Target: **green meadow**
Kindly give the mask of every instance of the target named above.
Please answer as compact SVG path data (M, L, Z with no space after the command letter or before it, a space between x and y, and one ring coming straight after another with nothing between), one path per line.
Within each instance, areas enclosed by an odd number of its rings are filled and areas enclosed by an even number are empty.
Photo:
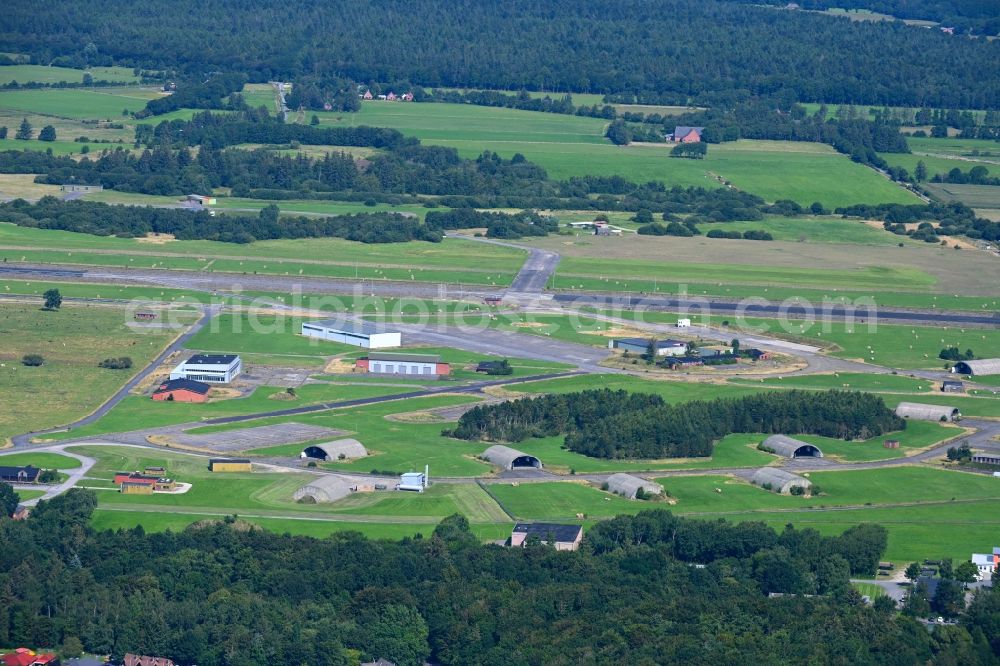
M819 201L830 207L862 202L875 203L886 202L917 203L916 197L822 144L765 141L744 141L711 146L705 160L670 159L668 144L636 144L625 147L614 146L602 137L607 123L600 119L466 105L440 104L389 104L370 102L355 114L318 113L322 124L370 125L392 127L428 143L455 147L463 156L474 157L488 149L509 158L517 152L545 168L554 179L586 175L620 175L636 182L656 180L678 185L716 187L720 178L769 200L792 199L806 205Z
M131 112L138 111L144 107L148 99L140 95L132 96L127 93L116 94L99 88L91 89L54 89L8 90L0 91L0 109L9 110L74 119L119 119L123 117L123 109Z
M817 343L832 344L837 347L833 354L840 357L860 359L889 367L905 369L930 368L943 368L945 362L937 357L944 347L957 347L963 351L971 348L977 357L988 358L1000 355L1000 330L949 326L936 327L904 326L879 323L871 327L863 323L851 325L840 322L810 324L792 320L778 327L775 321L760 320L749 323L770 323L770 330L801 337Z
M496 245L448 238L439 243L368 244L332 238L301 240L270 240L244 245L211 241L176 241L154 244L135 239L124 239L53 230L44 230L0 224L0 254L6 260L28 262L115 266L119 267L200 270L227 272L433 282L460 283L503 286L509 284L523 263L524 251Z
M51 149L55 155L68 155L80 153L86 144L63 140L58 140L50 142L44 142L33 139L31 140L20 140L10 138L6 139L0 139L0 151L15 150L32 150L45 151ZM17 127L8 127L10 137L12 137ZM35 127L35 136L41 127Z
M926 468L902 467L883 470L812 473L810 478L823 494L815 498L779 495L734 478L720 475L663 477L657 480L675 503L627 500L583 482L493 483L487 487L505 510L520 520L539 520L575 523L660 508L691 517L710 519L720 517L733 521L762 520L781 530L786 523L802 528L826 523L825 533L837 533L861 522L879 522L890 530L890 557L907 559L959 554L971 540L988 540L1000 521L988 518L979 524L962 520L1000 497L1000 485L988 478ZM941 530L947 531L924 544L913 536ZM928 514L937 516L932 529L915 529ZM956 516L956 524L949 526L942 519L949 514ZM950 544L947 536L959 537Z
M775 377L753 380L742 378L734 378L729 381L743 385L820 390L833 389L878 392L894 392L913 393L928 392L933 386L929 380L889 374L839 373L831 374L815 374L785 377Z
M159 329L132 329L132 313L118 308L66 305L56 312L45 312L37 305L9 303L0 308L0 399L5 406L0 412L0 438L62 425L82 417L96 408L157 354L176 335L175 331ZM98 363L104 359L121 356L133 358L133 370L112 370L99 368ZM27 354L40 354L46 361L40 368L23 366L20 359ZM180 320L193 321L190 314Z
M138 78L133 74L132 69L123 67L93 67L86 70L52 66L34 65L8 65L0 67L0 85L8 84L15 81L22 84L32 82L52 84L64 82L69 83L81 83L85 74L90 74L94 81L106 81L128 83L138 82Z
M271 519L273 525L286 521L307 520L336 522L422 525L429 532L440 519L455 513L463 513L472 523L508 526L509 518L490 496L475 484L439 484L422 493L381 492L356 494L332 504L297 503L291 498L294 492L316 477L305 473L269 473L263 472L216 474L209 472L205 458L165 451L127 449L122 447L83 447L73 449L97 459L97 463L88 474L98 495L99 507L107 510L149 513L154 519L157 514L223 515L236 513ZM183 494L124 495L119 493L107 483L118 469L141 469L149 465L164 466L170 477L193 486Z
M872 227L856 220L847 220L837 217L814 217L792 218L775 217L757 221L747 221L701 224L697 227L704 235L714 229L743 232L750 230L763 230L769 232L776 241L785 241L811 243L835 243L883 246L896 245L901 241L917 242Z
M209 293L179 289L152 287L125 286L95 283L79 283L15 280L0 280L0 294L15 294L38 297L40 303L45 290L58 289L64 298L110 299L128 301L160 301L177 305L195 304L208 302L211 298Z
M715 282L716 284L782 286L786 287L800 285L805 287L879 291L890 285L895 289L925 290L935 285L935 277L915 267L869 266L840 269L824 269L746 264L712 264L639 260L604 259L593 257L564 257L554 278L557 287L613 291L653 291L653 280L672 282Z
M41 452L26 452L22 453L0 454L0 464L7 466L33 466L37 468L62 470L79 468L81 464L77 459L55 453Z
M129 431L199 421L209 418L253 414L305 405L390 395L409 390L405 387L386 385L357 385L346 383L307 384L298 388L294 399L288 399L283 387L259 386L247 397L215 400L200 404L156 401L145 395L129 395L104 416L94 423L60 433L44 436L45 441L89 437L107 433ZM256 424L242 424L242 427L250 427Z
M472 396L443 395L382 403L297 416L261 419L253 422L254 426L291 421L318 425L347 431L365 445L371 455L358 460L323 464L327 469L367 473L373 470L397 473L430 467L432 476L481 476L491 471L489 465L476 459L488 446L480 442L470 442L442 437L441 432L447 423L431 414L428 410L476 402ZM253 450L253 454L265 456L298 456L302 446L295 444ZM245 424L226 424L217 426L207 426L191 431L195 433L228 431L248 426Z

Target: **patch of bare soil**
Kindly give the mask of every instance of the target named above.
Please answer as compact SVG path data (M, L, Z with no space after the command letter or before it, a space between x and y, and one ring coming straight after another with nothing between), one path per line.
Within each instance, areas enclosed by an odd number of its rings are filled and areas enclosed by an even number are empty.
M176 240L174 234L164 233L149 232L146 236L137 238L135 239L141 243L160 245Z
M332 358L324 367L324 372L330 374L353 374L354 372L355 366L353 361L341 358Z

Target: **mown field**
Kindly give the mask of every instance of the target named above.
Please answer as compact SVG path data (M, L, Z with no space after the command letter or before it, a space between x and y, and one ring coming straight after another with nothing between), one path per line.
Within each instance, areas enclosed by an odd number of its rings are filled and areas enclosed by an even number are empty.
M400 538L422 532L428 535L440 519L457 512L462 512L485 538L499 538L509 529L510 521L497 504L476 485L439 485L421 494L388 492L353 496L335 504L302 504L292 501L292 493L316 477L303 473L263 473L213 474L207 470L207 459L174 452L99 446L79 446L72 450L98 459L84 484L94 489L98 497L98 511L93 525L100 529L141 524L147 530L180 529L192 522L235 515L275 531L321 536L337 531L357 530L376 538ZM193 485L188 492L181 494L156 494L148 496L122 495L113 488L110 481L116 471L123 469L141 469L148 465L164 466L171 478Z
M626 262L611 258L601 259L594 257L566 257L561 261L556 279L556 288L598 289L611 290L630 289L634 291L644 291L647 284L651 286L654 278L668 283L686 280L694 282L716 281L731 284L753 284L782 286L797 285L855 290L878 290L888 284L898 289L916 289L932 287L935 282L933 277L917 268L881 266L868 266L845 269L820 269L746 264L708 264L634 260Z
M488 487L504 508L519 519L564 522L585 522L652 508L666 508L678 514L707 519L720 518L737 521L762 520L781 530L786 524L819 529L822 533L835 534L863 521L886 525L890 534L887 558L904 562L926 558L954 557L963 559L993 537L1000 520L977 516L1000 497L1000 484L990 478L928 468L900 467L891 469L812 473L810 477L823 493L817 498L782 496L733 478L719 475L666 477L657 480L677 503L672 505L659 501L629 501L587 484L570 482L493 484ZM582 521L576 516L582 512L587 517Z
M94 67L84 70L53 66L33 65L7 65L0 67L0 85L8 84L15 81L22 84L30 82L47 83L81 83L85 74L89 73L95 81L106 81L128 83L138 82L138 78L129 67Z
M929 391L933 386L929 380L889 374L837 373L831 374L814 374L797 376L765 378L754 380L736 378L729 380L735 383L759 386L823 390L831 389L879 392L895 392L916 393Z
M847 220L837 217L813 217L793 218L773 217L758 221L747 221L701 224L697 228L705 234L714 229L743 232L750 230L763 230L769 232L776 241L786 241L806 243L829 243L883 246L896 245L901 241L918 242L892 234L855 220Z
M55 453L41 452L28 452L4 454L0 451L0 465L9 466L33 466L37 468L62 470L79 468L82 464L77 459Z
M176 241L153 243L138 239L123 239L60 231L35 229L0 223L0 255L10 261L169 269L208 270L221 272L290 275L475 284L495 286L508 285L521 266L525 253L521 250L483 243L448 238L439 243L366 244L334 238L260 241L247 245L209 241Z
M563 257L549 286L562 291L598 291L619 293L678 294L731 298L762 297L778 303L789 298L805 298L818 308L825 302L848 302L863 298L882 306L976 310L995 309L1000 302L989 278L995 270L995 259L984 253L913 242L855 222L844 222L836 233L850 233L851 226L858 229L858 238L878 239L879 243L793 242L788 239L769 242L724 239L639 236L631 233L611 239L585 235L531 239L530 244L560 253ZM763 228L771 221L719 224L718 228ZM794 235L803 222L793 222L787 232Z
M1000 186L944 183L940 184L930 183L925 186L941 198L947 201L958 201L976 209L987 209L991 210L1000 209ZM995 172L1000 173L1000 167L994 167Z
M132 95L126 90L107 91L100 88L89 89L75 88L73 89L50 89L8 90L0 91L0 109L75 119L122 119L124 109L131 112L142 110L149 98L140 94Z
M206 303L212 298L209 293L179 289L151 287L125 286L96 283L77 283L24 280L0 280L0 293L38 297L39 304L43 301L42 294L49 289L58 289L64 298L115 299L115 300L158 301L167 302L178 306L190 304Z
M178 333L159 329L132 330L126 324L132 321L131 312L116 308L65 305L57 312L42 312L39 305L5 304L0 310L0 398L5 407L0 412L0 438L61 425L79 418L96 408L157 354ZM97 367L102 359L128 355L134 362L133 370L110 370ZM39 367L25 367L20 360L26 354L41 354L46 363Z

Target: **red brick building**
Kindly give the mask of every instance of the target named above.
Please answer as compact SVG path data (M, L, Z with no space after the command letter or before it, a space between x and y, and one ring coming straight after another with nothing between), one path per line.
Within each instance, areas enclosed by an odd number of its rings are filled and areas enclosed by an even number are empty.
M438 355L401 353L391 352L371 352L368 356L357 360L355 366L356 371L374 374L422 376L426 377L445 376L450 375L450 364L441 361Z
M206 402L210 386L205 383L187 379L173 379L166 381L159 385L152 395L152 400L197 403Z
M33 651L26 648L17 648L17 649L2 656L3 666L59 666L60 662L56 655L49 653L37 654Z
M700 127L693 127L677 126L672 136L673 143L696 143L701 141L704 128Z

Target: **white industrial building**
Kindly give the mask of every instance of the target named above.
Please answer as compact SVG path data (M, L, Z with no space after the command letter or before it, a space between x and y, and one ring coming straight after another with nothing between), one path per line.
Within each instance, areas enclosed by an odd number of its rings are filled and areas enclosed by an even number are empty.
M304 336L372 349L397 347L401 346L401 332L382 330L375 324L364 322L346 322L342 320L331 319L322 321L306 321L301 324L301 334Z
M954 421L959 419L961 415L960 411L957 407L950 405L936 405L907 402L900 402L895 411L896 415L902 418L917 420L942 421Z
M230 383L240 374L242 369L240 356L229 354L218 355L196 354L181 363L172 370L168 379L185 379L216 384Z
M976 565L978 574L979 580L991 580L1000 565L1000 548L994 547L992 553L986 554L972 554L971 558L971 562Z
M400 480L397 486L397 490L408 491L423 492L428 485L429 481L429 467L425 466L425 470L423 473L419 472L412 472L404 473L400 476Z

